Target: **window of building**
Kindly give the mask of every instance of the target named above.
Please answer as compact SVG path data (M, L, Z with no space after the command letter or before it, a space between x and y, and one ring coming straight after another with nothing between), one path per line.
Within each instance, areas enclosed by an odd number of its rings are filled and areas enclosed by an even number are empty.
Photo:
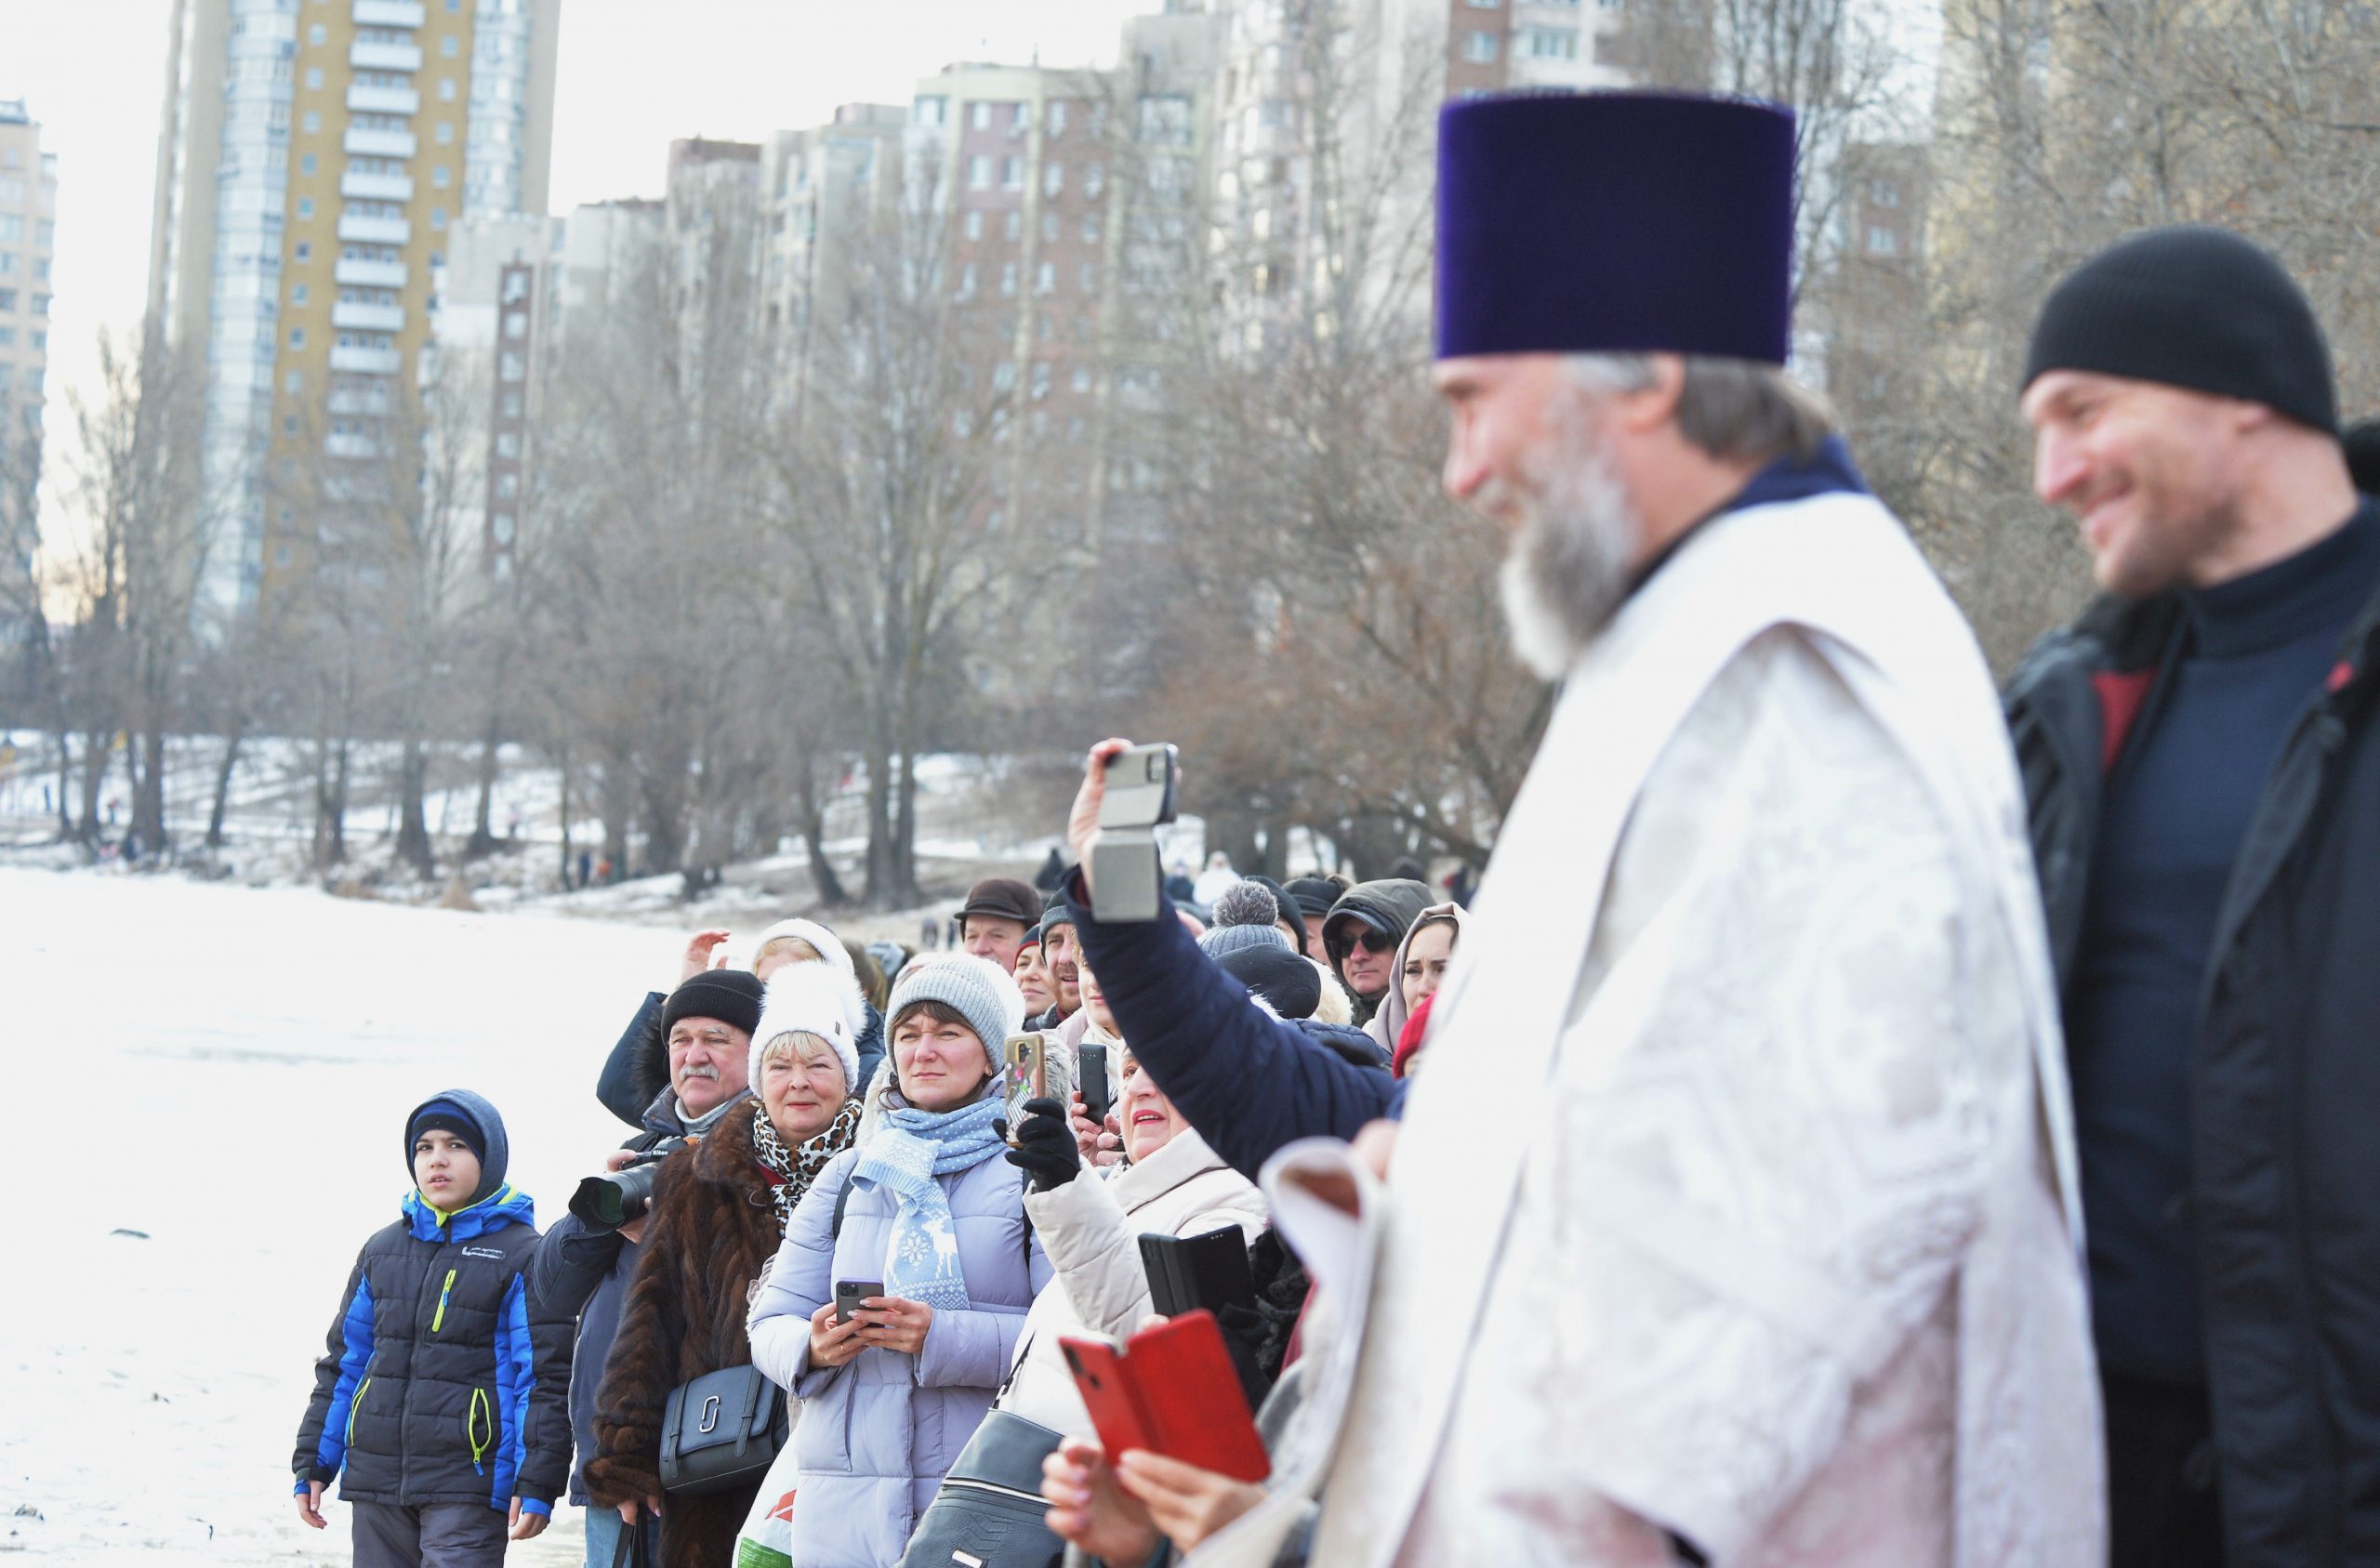
M314 203L312 197L300 197L298 205L298 217L301 219L310 219L314 214Z
M47 257L37 257L33 258L33 272L35 282L49 282L51 274L51 258Z
M294 415L284 415L283 428L285 436L296 436L298 431L299 422L298 416Z
M1037 295L1049 295L1054 293L1056 285L1056 268L1054 263L1044 261L1038 265L1034 288Z
M968 183L970 189L979 191L990 190L992 175L992 160L988 154L974 154L970 157Z
M1004 237L1011 242L1020 241L1022 235L1022 213L1017 210L1011 210L1004 215Z
M512 431L498 432L496 442L497 455L507 459L519 458L521 448L519 433Z
M1000 183L1003 190L1012 191L1021 190L1023 186L1024 159L1020 156L1009 155L1000 159Z
M505 336L509 338L520 338L526 336L528 319L525 314L514 313L505 317Z
M294 306L301 306L309 302L310 287L302 283L292 287L291 301Z
M1897 253L1897 233L1889 227L1878 225L1870 227L1867 237L1867 248L1870 254L1879 256L1891 256Z
M454 138L454 127L451 122L441 120L434 125L433 139L440 145L451 145Z
M971 124L972 128L978 130L988 130L991 125L992 106L988 100L979 100L971 105Z
M1899 205L1900 192L1896 181L1878 178L1871 182L1871 200L1875 205L1890 208Z
M1533 27L1523 30L1522 40L1526 53L1533 59L1573 59L1578 58L1579 34L1571 29Z
M13 242L21 240L24 229L23 217L11 214L0 214L0 242Z
M1084 213L1082 219L1080 234L1083 244L1098 244L1100 237L1100 221L1097 213Z
M1001 273L1000 293L1003 296L1012 296L1016 294L1018 282L1018 268L1016 262L1003 263Z
M1064 189L1064 178L1063 164L1055 161L1051 161L1044 164L1042 186L1045 198L1054 198L1061 194Z
M520 417L522 413L522 401L521 393L517 390L508 389L503 392L500 402L501 415L506 417Z
M945 97L928 95L919 97L913 101L912 122L921 126L942 126L947 123L947 100Z
M317 172L318 162L315 154L310 152L302 155L300 161L300 169L302 174L311 176Z
M1466 0L1466 4L1472 8L1484 9L1496 9L1500 7L1502 0Z
M0 252L0 274L10 274L18 271L19 257L14 252Z
M446 225L446 209L442 206L432 206L430 214L430 225L433 230L443 231Z
M1086 170L1084 181L1084 191L1088 199L1096 200L1102 195L1104 183L1104 171L1103 164L1095 162L1089 165Z
M453 78L441 78L438 83L438 97L443 101L453 102L456 97L456 86Z
M315 47L324 46L326 43L326 30L324 24L316 23L310 27L308 36L310 46Z
M449 33L441 39L441 53L443 57L453 59L459 55L459 39L456 35Z
M1139 104L1141 140L1157 144L1185 145L1192 140L1191 99L1184 95L1149 95L1142 98Z
M303 349L306 341L306 334L303 326L291 329L289 336L289 347L293 349Z
M0 311L15 311L19 305L19 292L12 288L0 288Z
M46 249L54 247L56 226L55 221L50 219L37 219L35 227L35 244L37 247Z
M292 371L284 375L284 393L293 396L302 395L304 388L304 378L301 372Z
M1475 30L1466 33L1463 39L1462 55L1465 60L1476 63L1492 63L1498 59L1501 39L1495 33Z
M508 500L516 498L519 493L519 477L517 473L508 471L498 474L496 482L496 492L498 498Z
M1067 105L1063 101L1052 100L1047 106L1047 134L1052 137L1064 136L1067 122Z
M525 379L525 362L521 354L508 350L499 357L499 379L508 382L517 382Z
M963 230L965 237L972 241L980 241L983 236L983 212L979 209L971 209L965 213L963 220Z
M300 242L296 244L294 253L296 261L302 263L311 259L311 243L305 242Z
M451 172L448 166L442 165L432 166L431 175L431 183L434 188L446 189L451 183Z
M323 87L324 72L320 67L311 67L306 72L305 86L310 90L319 90Z
M962 300L972 299L975 295L978 284L977 266L970 262L962 265L958 281L957 297Z
M309 111L302 117L303 129L308 134L318 134L321 129L321 118L319 112Z
M13 326L0 325L0 348L12 347L15 343L16 330Z

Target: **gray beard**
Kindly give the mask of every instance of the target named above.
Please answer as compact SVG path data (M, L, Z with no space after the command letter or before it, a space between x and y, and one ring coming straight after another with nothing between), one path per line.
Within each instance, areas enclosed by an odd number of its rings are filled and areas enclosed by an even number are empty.
M1569 453L1560 470L1546 477L1525 505L1523 526L1501 566L1499 586L1515 655L1541 679L1559 680L1606 627L1626 596L1633 551L1641 531L1634 512L1606 457L1597 449Z

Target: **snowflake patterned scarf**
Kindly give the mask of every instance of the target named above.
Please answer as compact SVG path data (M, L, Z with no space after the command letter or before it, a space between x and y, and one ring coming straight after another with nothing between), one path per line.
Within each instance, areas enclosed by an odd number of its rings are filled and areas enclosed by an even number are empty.
M897 1203L884 1276L885 1295L922 1303L936 1310L966 1310L971 1304L960 1263L952 1215L938 1177L968 1169L999 1154L1007 1145L992 1125L1005 1115L1006 1104L998 1095L947 1113L930 1113L908 1107L890 1111L853 1167L853 1176L871 1179L894 1193Z
M778 1179L770 1187L780 1235L787 1230L794 1210L821 1170L838 1154L853 1144L863 1113L858 1100L849 1100L825 1129L789 1150L767 1116L765 1106L755 1105L753 1128L756 1157L762 1168Z

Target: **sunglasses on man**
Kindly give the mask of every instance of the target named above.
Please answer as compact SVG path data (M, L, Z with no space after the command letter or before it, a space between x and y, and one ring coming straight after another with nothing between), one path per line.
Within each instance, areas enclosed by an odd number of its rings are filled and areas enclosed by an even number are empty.
M1334 960L1342 960L1351 954L1358 942L1368 953L1377 955L1390 951L1395 946L1395 939L1387 933L1368 927L1360 929L1352 934L1343 933L1327 938L1325 946Z

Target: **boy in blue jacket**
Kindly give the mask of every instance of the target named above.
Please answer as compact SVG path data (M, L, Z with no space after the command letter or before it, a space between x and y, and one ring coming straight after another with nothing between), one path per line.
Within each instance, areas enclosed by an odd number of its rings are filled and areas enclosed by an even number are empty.
M403 1198L403 1217L364 1243L333 1323L294 1456L298 1507L309 1526L326 1528L320 1501L334 1477L354 1511L354 1562L361 1568L488 1568L502 1561L509 1538L527 1539L543 1530L568 1475L572 1442L566 1403L574 1323L534 1314L526 1277L537 1237L531 1200L504 1181L509 1151L502 1120L489 1101L466 1090L448 1090L418 1105L405 1120L405 1149L416 1187Z

